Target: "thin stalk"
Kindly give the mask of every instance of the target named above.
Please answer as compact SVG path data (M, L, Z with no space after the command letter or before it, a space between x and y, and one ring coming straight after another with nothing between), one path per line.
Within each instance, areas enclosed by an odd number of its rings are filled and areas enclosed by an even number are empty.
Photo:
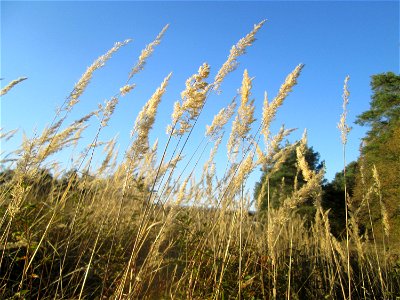
M290 296L291 280L291 276L292 258L293 240L293 224L292 222L291 229L290 246L289 264L288 277L288 285L287 300L290 300Z
M242 235L242 231L243 211L243 207L244 187L244 182L242 182L241 187L240 207L240 212L239 231L239 284L238 299L241 300L242 284L242 242L243 244ZM242 141L242 160L244 160L244 138Z
M103 226L106 216L103 219L103 220L96 238L93 248L88 265L87 266L84 277L84 280L82 284L78 299L80 300L82 297L83 292L84 288L87 278L93 258L95 252L99 239ZM108 209L108 204L107 207Z
M350 261L349 240L349 231L348 210L348 196L347 192L346 173L346 145L347 144L343 143L343 158L344 166L343 170L344 182L345 204L345 212L346 232L346 244L347 260L348 290L349 296L348 294L348 299L351 300L351 280L350 265Z

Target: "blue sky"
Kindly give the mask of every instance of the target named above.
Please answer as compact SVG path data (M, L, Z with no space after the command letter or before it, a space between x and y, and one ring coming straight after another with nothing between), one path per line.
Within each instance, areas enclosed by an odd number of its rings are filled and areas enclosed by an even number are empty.
M142 48L151 41L166 24L170 26L161 44L149 60L144 71L137 75L134 82L137 86L127 97L122 98L107 129L102 132L101 139L106 140L118 133L121 153L129 145L129 134L138 112L167 74L172 71L173 75L159 110L157 121L151 136L152 140L158 138L162 149L166 140L165 127L169 122L173 104L178 99L187 78L194 73L203 62L210 63L213 77L226 58L232 45L250 31L255 23L267 18L266 23L257 36L257 41L240 60L239 68L227 77L222 86L222 94L211 96L199 121L186 153L190 153L191 148L203 134L205 125L210 123L214 114L229 103L240 86L244 69L254 78L252 96L257 107L256 118L260 120L264 90L273 98L288 73L299 63L306 64L298 84L279 111L272 128L275 133L283 122L287 128L298 128L290 140L299 140L304 129L308 129L309 145L319 152L327 167L327 178L331 179L343 167L340 136L337 126L342 109L343 80L350 74L350 99L348 121L352 127L347 148L348 162L357 158L360 141L367 129L353 124L356 116L368 109L371 93L369 85L371 75L388 71L399 72L399 2L327 1L203 2L102 2L64 2L58 1L35 2L1 1L1 69L2 85L20 76L29 77L1 99L1 126L6 130L21 128L19 133L13 140L1 143L2 151L9 152L21 143L22 131L31 137L34 130L40 131L51 122L56 107L60 106L82 74L93 61L113 46L114 42L132 38L133 42L116 53L104 68L95 73L94 78L71 116L71 121L92 110L116 93L125 81ZM94 123L85 135L87 144L97 128ZM256 171L248 180L252 184L260 177ZM225 154L221 153L217 159L222 161Z

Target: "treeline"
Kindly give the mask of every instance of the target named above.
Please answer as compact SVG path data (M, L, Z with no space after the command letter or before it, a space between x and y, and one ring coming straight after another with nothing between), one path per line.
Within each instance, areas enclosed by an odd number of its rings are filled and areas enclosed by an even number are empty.
M400 242L400 98L400 76L390 72L375 75L371 76L371 88L373 92L370 103L370 108L357 117L355 123L362 126L368 126L369 130L363 139L359 158L355 161L349 162L343 171L337 173L331 182L323 182L320 196L320 200L324 209L329 211L329 216L332 233L337 237L344 238L346 231L346 213L345 196L347 192L348 210L349 215L357 220L360 234L371 239L383 241L384 237L395 248ZM260 181L256 184L254 194L260 212L279 207L288 196L296 189L304 185L305 181L297 165L296 149L292 147L286 159L277 170L273 164L264 166ZM319 171L323 166L319 153L309 146L305 158L310 168L315 171ZM298 208L298 212L310 222L314 219L315 210L312 199ZM262 184L268 177L269 193L260 194Z

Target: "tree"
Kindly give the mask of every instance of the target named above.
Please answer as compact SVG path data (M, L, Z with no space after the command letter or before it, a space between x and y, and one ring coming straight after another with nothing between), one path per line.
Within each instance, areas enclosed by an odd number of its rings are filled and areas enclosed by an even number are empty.
M270 207L277 208L281 205L283 201L293 193L296 179L297 177L297 187L299 188L306 183L301 172L298 171L297 162L296 150L294 147L285 161L269 178L269 187ZM320 162L320 155L318 152L314 151L312 147L307 147L305 157L310 169L317 172L321 170L323 166L323 162ZM275 166L271 165L267 165L262 169L264 170L261 176L260 181L256 183L254 191L254 198L257 200L267 176ZM313 215L313 205L311 200L306 202L299 210L300 213L304 215ZM258 209L260 211L264 211L268 209L268 195L265 195L261 200Z
M365 195L365 191L373 185L377 186L376 178L373 177L373 168L377 171L379 182L380 198L374 193L369 200L371 203L371 213L374 222L381 218L382 207L380 201L384 204L388 214L392 229L391 232L396 234L396 230L393 225L400 226L400 208L399 204L400 186L400 76L390 72L372 76L371 81L371 86L373 93L370 104L370 109L358 116L356 123L370 128L363 140L364 144L359 161L360 166L362 165L362 179L356 180L354 191L354 196L360 203ZM396 238L400 241L400 235Z
M354 161L349 163L346 167L346 176L344 176L344 172L343 171L339 172L336 173L334 178L330 184L335 190L344 192L344 185L346 181L347 191L350 197L354 196L353 195L355 185L356 175L358 171L359 167L358 161Z
M400 118L400 76L390 72L372 76L371 85L373 93L372 99L370 103L370 109L358 116L355 123L363 126L367 125L371 127L371 128L364 140L367 144L363 151L366 152L371 152L376 144L378 144L391 138L393 133L393 129L399 126Z

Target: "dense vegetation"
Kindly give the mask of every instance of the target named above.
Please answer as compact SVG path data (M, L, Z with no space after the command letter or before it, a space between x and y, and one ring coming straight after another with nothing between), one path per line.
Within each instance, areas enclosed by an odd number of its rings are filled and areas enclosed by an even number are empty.
M299 65L288 76L273 101L265 100L260 124L255 124L254 101L250 100L252 80L245 70L239 95L240 103L234 101L218 113L206 131L207 144L213 147L200 179L195 179L193 172L181 179L182 154L189 139L197 143L191 133L210 94L219 90L226 75L235 70L238 58L255 40L255 35L262 26L262 22L232 48L228 58L214 78L210 79L210 66L205 63L188 79L180 101L175 103L171 123L168 127L169 139L165 147L158 151L158 144L149 142L149 133L155 121L158 106L167 87L171 74L167 76L139 113L132 134L132 141L122 160L117 160L116 139L100 142L101 130L107 125L120 98L135 89L131 78L144 69L145 63L161 40L167 27L143 50L126 83L118 93L98 109L67 125L66 121L97 69L101 68L119 48L125 46L129 41L118 43L89 67L57 113L53 121L40 135L24 139L20 149L2 158L3 171L0 176L0 248L0 297L4 299L167 299L393 299L400 296L400 260L395 247L398 212L399 179L395 175L399 170L399 77L391 73L374 76L372 87L375 93L369 111L359 117L359 122L371 126L359 161L352 163L330 183L324 181L324 169L317 152L307 145L307 135L293 145L284 142L291 131L283 127L274 135L269 129L278 109L296 84L304 65ZM57 153L77 146L92 115L99 117L98 130L91 143L75 160L73 169L60 170L54 162ZM229 165L220 166L214 159L223 138L225 126L235 113L227 148ZM263 174L256 188L255 198L244 189L247 176L256 168L262 168ZM346 109L348 91L346 78L344 90L344 111L340 123L344 152L347 138ZM105 151L103 163L93 166L92 156L102 145ZM15 80L1 91L4 96L22 80ZM8 140L15 133L2 131L1 137ZM216 176L216 168L224 170L222 178ZM250 213L254 201L257 209L255 214ZM171 158L164 154L171 149Z

